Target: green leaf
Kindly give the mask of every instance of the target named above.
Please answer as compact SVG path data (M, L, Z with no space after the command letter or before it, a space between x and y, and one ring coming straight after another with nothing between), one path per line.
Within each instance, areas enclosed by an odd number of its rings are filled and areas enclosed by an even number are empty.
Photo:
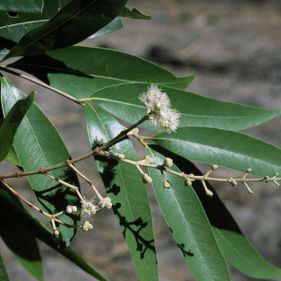
M0 280L3 281L9 281L8 275L6 271L5 266L3 262L1 254L0 255Z
M21 167L21 164L19 160L13 147L14 146L12 146L9 151L5 159L3 160L9 162L10 162L10 163L15 165L19 167Z
M54 49L63 48L79 42L85 39L99 30L113 20L119 13L127 1L125 0L73 0L59 11L51 20L26 34L14 48L10 52L6 57L7 58L16 56L41 54Z
M26 113L33 102L34 96L34 94L30 94L27 98L17 101L7 115L0 127L0 161L2 161L7 156L9 151L12 146L14 137L18 128Z
M234 130L240 130L255 126L265 122L281 114L281 109L261 109L213 99L176 89L164 86L159 86L163 91L167 93L171 101L172 106L179 111L181 115L180 122L180 127L192 126L213 127ZM145 114L147 110L144 104L140 101L139 96L147 90L148 85L139 83L127 83L105 88L94 93L91 97L93 101L119 118L129 123L133 124L139 120ZM159 132L159 128L151 126L147 123L144 127Z
M227 265L220 251L200 201L192 188L186 186L184 180L177 176L166 173L165 174L172 187L169 189L163 187L163 176L159 170L153 169L148 169L153 180L152 186L158 203L168 226L175 241L185 260L197 281L211 281L215 280L224 281L230 280ZM154 160L157 165L162 165L164 161L164 156L149 148L148 153ZM177 171L179 170L175 167Z
M125 163L98 157L96 157L97 161L98 170L103 180L107 193L113 201L113 211L120 226L125 239L127 243L141 281L153 281L158 280L155 249L152 226L152 222L147 192L141 176L135 167L129 166ZM117 135L124 129L115 118L100 108L96 108L86 105L85 109L90 143L94 147L110 140ZM126 158L136 160L136 154L131 141L127 139L111 147L110 151L124 154Z
M114 19L105 26L99 30L91 36L89 37L92 39L97 38L95 37L103 36L107 34L111 33L123 28L123 24L121 18L119 17L117 17Z
M14 213L10 211L10 205L5 201L1 199L0 210L0 235L5 243L8 247L13 253L17 259L21 264L36 280L40 281L44 281L42 263L39 250L36 239L34 237L27 228L22 225L21 221Z
M1 36L12 41L17 42L21 39L23 35L45 23L58 12L58 10L62 7L64 3L60 0L54 0L50 1L45 1L44 6L42 11L38 11L38 13L18 13L13 16L6 12L0 11L0 36Z
M141 13L141 12L134 8L132 10L128 9L130 8L124 7L119 15L119 16L123 17L127 17L135 19L146 20L150 20L151 18L151 16L148 16Z
M263 258L245 236L223 203L218 196L215 190L211 185L207 183L208 188L213 192L212 198L206 195L203 187L200 182L197 181L193 183L193 188L200 200L211 224L218 244L223 255L230 264L246 275L253 278L272 280L281 278L281 270L268 262ZM168 157L172 158L174 163L182 171L186 173L192 173L196 175L202 175L202 173L191 163L182 157L166 150L158 146L153 146L154 149Z
M98 272L87 262L70 248L69 247L64 249L58 247L57 243L54 239L51 232L34 218L20 205L17 199L2 188L0 188L0 207L3 201L8 207L13 216L17 217L22 226L28 229L33 236L39 239L45 243L56 251L60 253L73 263L96 279L102 281L106 281L108 280Z
M14 138L14 147L24 171L29 171L57 164L69 159L70 156L61 138L56 130L47 118L42 112L37 105L33 104L20 125ZM66 209L66 205L79 205L79 199L76 194L68 188L62 186L55 181L44 175L33 175L28 178L33 190L41 204L46 210L52 213L56 213ZM25 98L24 94L10 84L5 78L1 78L1 101L4 113L6 116L14 104L20 99ZM78 181L76 175L71 169L65 167L49 172L53 175L68 182L78 185ZM70 241L74 236L76 231L74 227L60 224L59 229L62 235L63 243L68 246ZM59 218L66 223L74 226L79 218L78 215L73 215L63 214Z
M20 69L32 74L47 83L56 88L64 91L78 98L84 98L88 97L101 88L126 82L139 82L163 84L168 84L174 87L184 88L192 81L193 77L186 77L176 78L173 74L162 68L141 58L110 49L81 47L70 47L65 49L48 52L46 55L27 57L22 58L14 63L10 64L11 67Z
M189 160L195 160L203 163L216 164L222 167L233 169L238 171L245 172L248 168L252 169L252 174L258 176L273 176L277 173L281 174L281 149L251 137L240 133L212 128L192 127L187 128L181 128L172 134L163 133L156 136L152 139L163 147Z
M28 12L30 13L41 12L43 8L44 4L44 0L2 0L0 3L0 11L15 12Z

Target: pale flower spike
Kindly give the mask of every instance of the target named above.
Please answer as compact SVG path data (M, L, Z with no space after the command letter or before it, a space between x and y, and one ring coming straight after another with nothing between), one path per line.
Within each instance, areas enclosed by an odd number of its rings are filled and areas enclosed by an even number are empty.
M147 91L140 96L140 100L145 104L147 108L147 112L152 123L161 127L169 133L176 131L177 127L178 127L179 123L180 114L176 110L171 108L170 100L166 93L162 92L157 85L152 84L148 87Z

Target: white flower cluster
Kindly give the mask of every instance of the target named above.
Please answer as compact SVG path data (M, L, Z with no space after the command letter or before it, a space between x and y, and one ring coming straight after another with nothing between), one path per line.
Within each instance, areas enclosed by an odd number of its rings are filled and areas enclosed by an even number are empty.
M90 217L95 214L96 214L96 213L99 209L100 208L96 205L94 203L92 199L88 200L86 199L82 201L81 215L85 217Z
M162 92L157 85L152 84L148 87L147 91L140 96L140 100L145 104L147 108L147 112L149 115L150 119L154 125L158 125L170 133L176 131L177 127L178 127L179 123L180 114L176 110L171 108L170 100L166 93Z

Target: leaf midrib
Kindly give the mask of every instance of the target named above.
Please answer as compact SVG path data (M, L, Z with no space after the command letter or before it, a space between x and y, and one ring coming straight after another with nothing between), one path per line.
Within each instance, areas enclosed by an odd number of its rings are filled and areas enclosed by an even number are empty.
M15 27L22 25L34 24L36 23L45 22L49 20L49 18L45 19L39 20L28 21L22 22L11 24L6 25L4 26L0 26L0 30L5 29L7 29Z
M224 119L243 119L251 118L256 115L250 115L236 116L230 115L232 116L226 116L208 115L199 114L201 115L186 113L179 112L181 116L199 118L205 118ZM106 98L96 97L90 97L91 99L91 101L104 101L109 103L113 103L120 104L124 105L138 108L146 110L145 109L147 108L144 106L135 104L127 102L124 102L119 100L115 100ZM270 115L266 112L264 112L263 115L267 116ZM276 114L272 114L270 116L274 115Z
M177 205L181 215L184 219L184 221L186 228L187 233L188 231L191 237L196 237L190 229L191 228L187 218L186 217L182 207L174 192L173 187L171 190L173 195L174 203L175 201ZM201 259L205 261L204 264L205 272L209 272L209 276L216 277L211 274L212 272L206 264L208 264L208 262L206 262L206 258L204 256L201 252L201 247L199 247L196 239L197 238L193 239L195 245L199 251L198 250ZM211 226L207 219L206 215L205 218L209 226L211 235L213 235L214 241L215 239L215 237L211 229ZM151 149L149 148L148 148L154 157L156 160L156 158ZM220 253L221 252L218 246L217 245L217 249ZM215 278L214 280L216 280ZM223 259L223 256L222 257Z
M131 204L129 204L129 199L128 195L127 188L124 188L123 191L125 192L125 196L127 203L128 208L129 206L129 210L132 218L133 216L134 218L134 213ZM95 113L99 122L102 126L109 139L111 139L111 137L108 131L101 120L95 109L91 105L91 107ZM121 165L118 165L118 169L120 174L120 177L124 187L128 185L126 184L125 183L125 182L122 169L120 166ZM146 259L141 259L141 261L145 264L146 268L148 264L147 263Z

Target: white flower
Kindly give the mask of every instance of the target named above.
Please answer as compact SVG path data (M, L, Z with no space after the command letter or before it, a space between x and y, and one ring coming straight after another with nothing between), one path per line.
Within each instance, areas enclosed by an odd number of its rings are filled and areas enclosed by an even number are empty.
M93 225L88 221L85 221L82 226L82 229L87 232L88 231L93 229Z
M110 198L108 197L104 197L106 198L101 198L99 204L101 208L104 208L105 207L109 209L112 207L112 202Z
M161 127L167 131L169 133L176 131L177 128L179 124L179 121L180 115L176 110L168 108L163 110L162 110L157 119L157 121L160 127Z
M148 174L144 173L142 174L143 182L147 184L148 184L152 183L152 179Z
M168 157L166 157L164 161L164 165L167 167L172 167L173 165L173 159L172 159Z
M162 92L156 85L150 85L145 93L140 96L140 100L145 104L147 108L147 112L152 123L161 127L168 132L173 132L178 128L180 115L176 110L171 108L170 104L170 100L166 93Z
M82 201L82 207L81 212L82 216L86 217L90 217L95 214L96 214L96 213L99 209L100 208L96 205L94 203L92 199L90 200L86 200L86 199Z
M153 84L148 87L147 91L140 96L140 100L146 105L147 109L147 113L158 113L160 112L162 108L166 108L170 106L170 102L169 98L166 93L163 92L157 87L158 86Z
M69 214L74 213L72 212L77 212L77 206L68 205L66 208L66 212Z

